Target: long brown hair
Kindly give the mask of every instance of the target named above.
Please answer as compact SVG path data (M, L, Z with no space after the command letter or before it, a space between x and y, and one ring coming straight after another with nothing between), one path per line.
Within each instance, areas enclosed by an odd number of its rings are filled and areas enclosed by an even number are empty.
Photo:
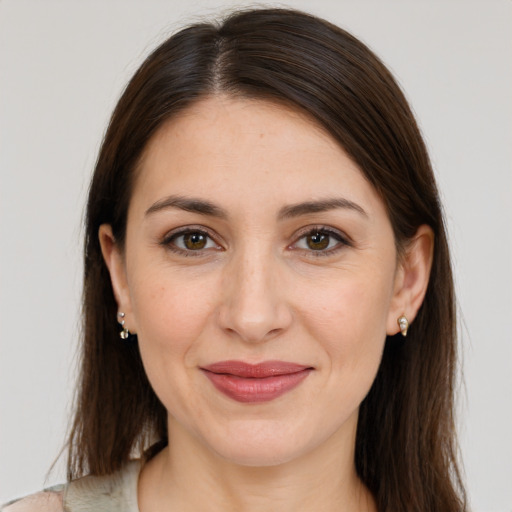
M239 97L260 98L284 103L305 113L329 131L359 167L383 199L393 227L397 248L402 249L421 224L428 224L436 234L433 265L426 297L405 343L391 336L387 340L380 369L370 392L361 405L357 434L355 463L359 476L375 496L379 511L435 511L452 512L466 510L464 491L457 466L453 406L456 360L456 324L452 275L443 217L432 169L422 137L403 93L385 66L365 45L345 31L321 19L297 11L281 9L261 9L235 12L220 24L206 23L189 26L165 41L144 62L126 88L112 116L98 158L87 204L84 288L84 330L81 378L77 396L76 413L68 442L69 453L68 470L70 479L86 473L110 474L155 441L167 442L166 411L150 387L142 365L136 339L122 344L116 319L116 304L98 241L98 228L103 223L111 224L117 243L123 245L131 191L140 158L149 140L164 122L203 97L220 93Z

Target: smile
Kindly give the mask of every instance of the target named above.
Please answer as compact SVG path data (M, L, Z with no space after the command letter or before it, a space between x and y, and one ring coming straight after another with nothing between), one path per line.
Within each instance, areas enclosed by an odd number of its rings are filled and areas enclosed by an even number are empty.
M290 391L299 385L309 374L314 368L289 362L275 361L268 361L254 365L239 361L223 361L201 368L201 369L218 391L236 401L245 403L270 401Z

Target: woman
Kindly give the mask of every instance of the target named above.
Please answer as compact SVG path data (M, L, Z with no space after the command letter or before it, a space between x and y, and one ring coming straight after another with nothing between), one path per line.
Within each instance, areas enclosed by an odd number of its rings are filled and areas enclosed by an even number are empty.
M82 378L69 441L69 484L14 503L4 510L190 510L465 511L464 495L457 469L452 407L455 360L455 321L452 277L441 209L428 155L407 102L387 69L359 40L322 20L296 11L270 9L234 13L220 25L200 24L184 29L157 48L136 73L116 107L99 155L89 195L86 230Z

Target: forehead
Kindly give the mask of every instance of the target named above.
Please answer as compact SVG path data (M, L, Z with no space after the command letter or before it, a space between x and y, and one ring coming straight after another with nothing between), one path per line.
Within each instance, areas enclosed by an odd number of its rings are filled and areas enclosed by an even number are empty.
M305 112L280 103L261 99L235 98L222 94L205 98L193 104L163 124L149 142L144 152L142 164L154 163L160 149L164 149L173 143L177 145L192 143L197 148L200 141L200 150L216 156L224 155L227 159L236 156L238 147L243 147L245 151L252 149L255 153L265 148L283 154L290 151L296 152L299 147L302 151L321 150L327 146L336 151L343 152L332 136L315 120ZM181 150L176 156L185 153L185 147ZM303 145L308 140L307 146Z
M216 200L231 200L244 201L248 206L256 198L265 197L270 207L271 202L288 203L321 198L335 193L349 194L364 202L376 200L376 194L358 167L348 156L341 146L317 123L303 113L269 101L216 96L199 101L164 124L149 142L140 164L133 194L147 202L155 201L164 194L179 194L210 197L214 196Z

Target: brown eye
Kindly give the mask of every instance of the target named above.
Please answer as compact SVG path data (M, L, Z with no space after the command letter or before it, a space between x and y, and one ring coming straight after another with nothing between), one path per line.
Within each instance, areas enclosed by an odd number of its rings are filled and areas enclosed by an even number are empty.
M352 245L345 236L337 230L329 228L322 228L314 228L302 234L292 246L294 249L298 249L315 256L325 256L332 255L343 248Z
M163 244L171 249L179 251L183 253L190 253L195 252L199 254L212 249L220 249L220 246L216 244L207 232L196 230L184 230L164 239Z
M188 233L183 236L183 243L186 248L190 250L197 250L204 249L207 244L208 238L205 234L198 232L191 232L193 233Z
M306 236L306 243L309 249L314 250L325 250L329 246L330 242L330 236L327 234L319 232L315 232L310 234Z

